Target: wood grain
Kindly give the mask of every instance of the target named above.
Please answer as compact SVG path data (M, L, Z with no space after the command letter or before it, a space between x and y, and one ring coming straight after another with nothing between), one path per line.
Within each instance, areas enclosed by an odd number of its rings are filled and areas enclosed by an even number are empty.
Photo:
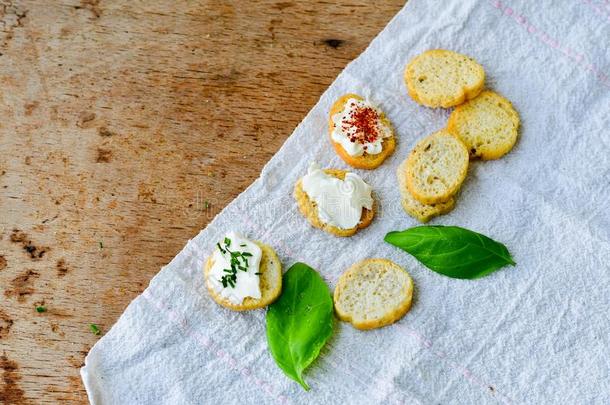
M257 177L260 171L344 66L358 55L401 7L404 1L369 2L365 0L315 1L108 1L104 0L16 1L0 0L0 351L0 403L30 403L87 402L78 371L87 352L99 338L88 329L91 322L107 332L130 301L142 292L150 280L201 228ZM37 313L37 305L45 306L47 312Z

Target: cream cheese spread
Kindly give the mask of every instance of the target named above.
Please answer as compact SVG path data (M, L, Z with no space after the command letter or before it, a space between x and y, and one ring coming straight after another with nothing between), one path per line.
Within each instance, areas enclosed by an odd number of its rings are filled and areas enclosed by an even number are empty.
M339 143L350 156L361 156L365 153L373 155L381 153L383 139L392 136L392 128L385 122L381 119L382 113L379 109L365 100L359 100L354 98L350 98L345 102L343 110L331 117L334 127L331 133L331 138L334 142Z
M220 296L235 304L241 304L246 297L251 297L257 299L261 299L260 280L260 265L262 254L261 248L255 243L247 239L237 232L228 232L222 241L218 242L212 257L213 263L209 273L209 282Z
M325 173L316 163L312 163L302 181L303 189L310 199L316 203L318 211L318 217L323 222L344 229L354 228L360 221L363 208L372 209L373 203L372 188L357 175L353 173L347 173L343 181Z

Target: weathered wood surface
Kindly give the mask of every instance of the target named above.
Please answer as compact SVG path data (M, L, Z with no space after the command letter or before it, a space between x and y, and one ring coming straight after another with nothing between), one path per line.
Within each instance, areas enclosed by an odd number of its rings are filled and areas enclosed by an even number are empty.
M251 182L342 68L362 51L402 5L403 1L370 2L366 0L314 1L107 1L103 0L17 1L0 0L0 331L0 403L32 403L87 402L78 371L88 350L99 337L89 331L90 322L107 331L132 299L142 292L153 275L180 250L181 246ZM36 305L44 305L48 311L37 314Z

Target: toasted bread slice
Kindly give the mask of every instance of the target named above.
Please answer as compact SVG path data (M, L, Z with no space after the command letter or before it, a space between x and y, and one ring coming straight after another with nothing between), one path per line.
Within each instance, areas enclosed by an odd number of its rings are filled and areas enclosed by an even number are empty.
M394 151L396 146L396 141L393 128L390 122L383 112L380 116L380 120L392 130L392 136L382 139L382 151L377 154L369 154L365 152L362 156L352 156L343 148L341 144L336 142L331 138L331 142L337 154L348 164L353 167L361 169L374 169L381 165L385 159L391 155ZM334 129L333 116L343 111L345 104L349 99L364 100L364 98L355 94L346 94L338 99L332 106L329 113L329 138Z
M408 157L406 165L407 187L412 196L423 204L434 204L446 202L458 191L467 173L469 158L468 152L464 144L456 137L445 130L440 130L419 141Z
M449 50L436 49L427 51L415 57L406 67L404 76L409 95L418 103L430 107L442 107L446 108L458 105L469 99L476 97L484 87L485 74L482 66L469 57Z
M282 288L282 270L281 263L275 251L269 246L256 241L255 242L261 249L262 253L259 271L261 273L260 278L260 282L261 298L257 299L250 297L246 297L241 304L236 304L223 297L220 296L209 281L209 275L213 265L213 259L211 254L205 264L204 273L207 288L214 301L220 305L236 311L240 311L256 309L265 307L275 301L280 295Z
M413 197L409 191L407 185L407 160L404 160L397 170L397 175L400 193L402 197L401 204L406 213L423 223L427 222L434 217L440 215L450 212L453 208L455 204L455 199L452 197L445 202L430 205L426 204L423 204Z
M376 209L376 201L374 201L371 211L363 207L360 223L357 226L349 229L342 229L332 225L322 222L318 215L318 210L315 201L312 201L302 187L302 181L300 178L294 187L294 196L297 202L298 207L301 213L305 216L312 226L323 230L336 236L345 237L351 236L359 230L367 227L372 221L374 217ZM324 172L331 176L344 180L347 173L347 171L336 169L325 169Z
M403 317L408 311L411 305L413 292L413 283L409 274L401 267L389 260L383 259L367 259L353 265L342 274L335 289L333 298L336 312L339 319L349 322L355 327L362 330L377 328L391 324Z
M484 160L497 159L509 152L514 145L517 139L520 121L518 113L514 109L509 100L494 92L485 90L475 98L457 106L450 116L447 125L447 130L462 140L466 146L472 159L478 157Z

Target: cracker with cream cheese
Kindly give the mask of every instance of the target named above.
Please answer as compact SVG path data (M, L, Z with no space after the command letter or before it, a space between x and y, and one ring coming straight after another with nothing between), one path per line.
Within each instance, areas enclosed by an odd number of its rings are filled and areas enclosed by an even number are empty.
M374 169L381 165L385 159L394 152L396 145L396 139L393 127L384 112L372 106L361 96L354 94L346 94L339 98L332 106L329 113L329 134L331 142L337 154L348 164L353 167L363 169ZM347 118L343 121L339 119L351 100L362 102L362 106L355 117ZM332 135L336 131L340 131L340 126L344 126L352 131L353 145L346 144L344 148L336 136L342 137L342 134ZM370 143L366 151L366 139L370 140L375 139L374 143L378 150L372 151Z
M363 208L358 224L348 229L344 229L325 222L320 219L316 202L311 199L305 191L302 183L303 179L299 179L294 188L294 196L297 202L298 207L300 211L306 218L312 226L316 227L336 236L345 237L352 236L360 229L366 228L372 221L375 215L377 202L372 194L373 202L371 209ZM335 169L324 169L323 171L330 176L344 180L348 172L343 170Z
M251 241L260 247L262 253L258 272L260 273L259 285L261 298L245 297L241 303L236 303L221 295L218 289L218 283L214 283L211 278L211 271L214 264L214 259L212 254L207 260L204 266L204 272L205 284L212 299L218 304L231 310L240 311L256 309L265 307L274 302L280 295L282 288L282 268L281 263L275 251L269 246L257 241Z

